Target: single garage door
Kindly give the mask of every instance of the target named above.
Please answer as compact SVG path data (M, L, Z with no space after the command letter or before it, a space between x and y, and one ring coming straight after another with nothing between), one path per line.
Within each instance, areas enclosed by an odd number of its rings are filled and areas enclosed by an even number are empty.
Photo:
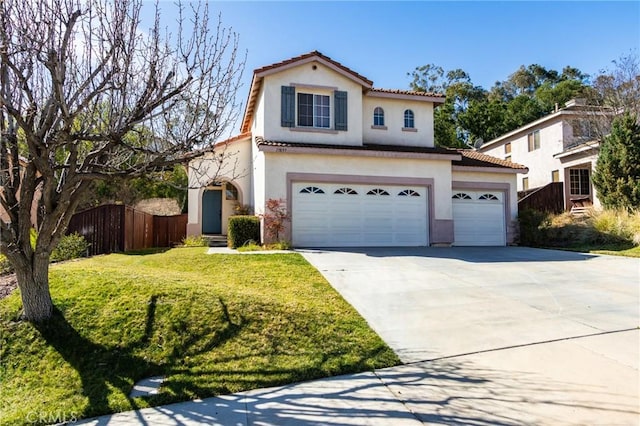
M499 191L478 191L458 190L454 189L452 198L453 206L454 234L454 245L459 246L504 246L506 243L504 193Z
M298 247L423 246L428 246L427 187L408 186L336 184L305 182L296 182L292 188L292 244Z

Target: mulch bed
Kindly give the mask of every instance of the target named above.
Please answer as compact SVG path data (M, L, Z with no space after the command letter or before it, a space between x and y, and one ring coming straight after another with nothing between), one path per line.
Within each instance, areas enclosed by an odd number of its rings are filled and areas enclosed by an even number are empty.
M11 294L17 287L17 280L15 274L9 274L5 275L0 275L0 299L4 298Z

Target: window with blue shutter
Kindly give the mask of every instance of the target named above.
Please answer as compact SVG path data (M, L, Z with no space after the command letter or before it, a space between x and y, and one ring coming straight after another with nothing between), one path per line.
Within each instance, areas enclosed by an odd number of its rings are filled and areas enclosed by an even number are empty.
M335 113L334 111L335 130L346 131L347 129L347 91L335 91L334 95Z
M281 86L281 127L295 127L295 87L291 86Z

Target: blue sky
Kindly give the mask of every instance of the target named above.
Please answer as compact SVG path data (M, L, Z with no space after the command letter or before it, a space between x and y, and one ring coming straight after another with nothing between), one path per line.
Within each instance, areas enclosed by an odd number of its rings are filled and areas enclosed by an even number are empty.
M406 74L422 64L433 63L447 70L461 68L469 73L474 84L489 88L498 80L504 80L521 65L537 64L560 71L565 65L571 65L590 75L611 66L611 61L633 50L640 53L640 1L606 2L585 1L441 2L420 1L416 2L362 1L347 2L293 1L276 2L270 1L210 1L211 9L222 14L223 25L239 33L241 50L248 52L243 88L239 96L245 98L253 69L312 51L317 50L372 80L376 88L407 89L411 79ZM164 0L160 3L163 19L175 16L173 2Z

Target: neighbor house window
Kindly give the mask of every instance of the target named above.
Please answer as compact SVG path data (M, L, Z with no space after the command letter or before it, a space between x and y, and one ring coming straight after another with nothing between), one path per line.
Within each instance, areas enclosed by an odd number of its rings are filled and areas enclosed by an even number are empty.
M528 177L524 177L523 179L522 177L522 184L523 190L528 190L529 188L529 181Z
M540 148L540 134L539 130L534 132L528 134L528 151L530 152L536 150Z
M558 170L554 170L553 172L552 170L552 182L558 182L560 181L559 172Z
M506 157L505 155L505 161L511 162L511 155L507 155Z
M297 93L298 103L298 126L303 127L330 128L330 96L326 95L322 95L302 93Z
M415 128L414 118L414 114L412 110L408 109L404 111L404 128L411 129Z
M373 125L376 126L383 126L385 125L384 118L384 110L380 107L376 107L374 110L373 121Z
M504 150L505 154L507 154L511 153L511 143L506 143L504 146Z
M590 195L589 173L589 169L569 169L570 187L570 195Z

